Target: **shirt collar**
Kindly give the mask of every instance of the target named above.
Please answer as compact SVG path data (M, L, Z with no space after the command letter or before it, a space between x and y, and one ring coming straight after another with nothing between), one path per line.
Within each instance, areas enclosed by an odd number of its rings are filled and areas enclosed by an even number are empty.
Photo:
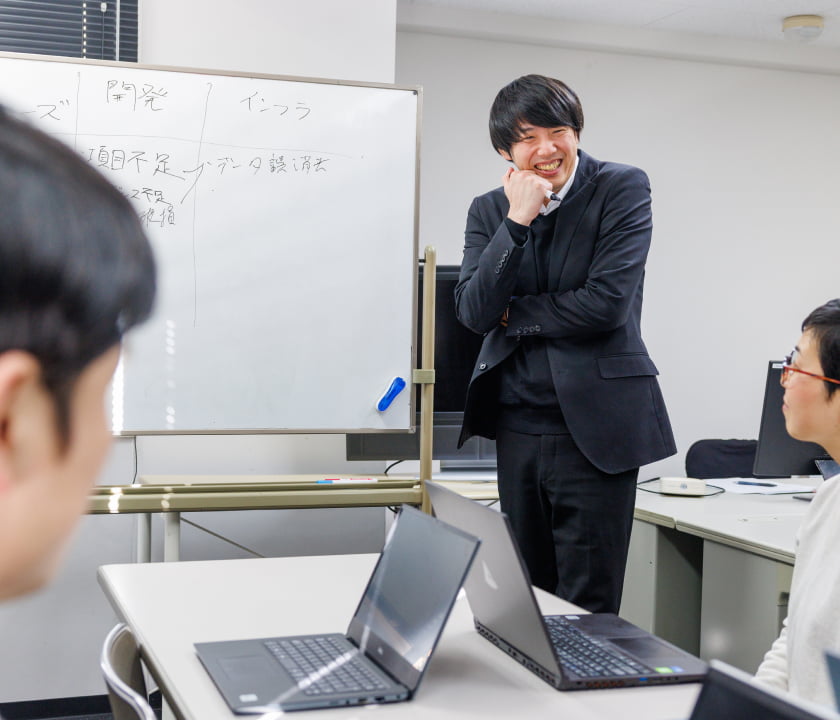
M548 203L541 206L539 213L545 216L557 208L568 193L574 180L579 162L579 156L576 154L574 168L569 178L559 191L555 193L558 198L557 200L549 200Z

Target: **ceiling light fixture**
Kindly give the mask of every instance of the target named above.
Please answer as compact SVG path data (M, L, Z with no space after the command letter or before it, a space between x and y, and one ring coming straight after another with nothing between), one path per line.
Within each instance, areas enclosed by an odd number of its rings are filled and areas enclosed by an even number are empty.
M786 39L798 42L811 42L820 36L824 27L824 20L822 16L811 14L804 14L802 15L795 15L784 18L782 28L784 35Z

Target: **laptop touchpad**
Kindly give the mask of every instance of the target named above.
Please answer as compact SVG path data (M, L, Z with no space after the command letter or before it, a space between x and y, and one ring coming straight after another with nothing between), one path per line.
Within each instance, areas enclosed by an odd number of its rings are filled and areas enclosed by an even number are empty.
M252 687L264 682L278 679L278 665L267 657L254 654L219 659L219 666L231 680L247 682Z
M656 638L646 637L637 637L633 638L610 638L610 642L627 652L642 660L658 659L672 656L674 654L670 647L660 642Z

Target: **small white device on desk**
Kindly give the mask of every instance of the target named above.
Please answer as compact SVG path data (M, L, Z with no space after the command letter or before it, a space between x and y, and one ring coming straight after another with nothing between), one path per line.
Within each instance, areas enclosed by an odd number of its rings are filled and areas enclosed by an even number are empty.
M706 481L701 479L682 477L660 477L659 487L660 493L672 495L701 496L706 495Z

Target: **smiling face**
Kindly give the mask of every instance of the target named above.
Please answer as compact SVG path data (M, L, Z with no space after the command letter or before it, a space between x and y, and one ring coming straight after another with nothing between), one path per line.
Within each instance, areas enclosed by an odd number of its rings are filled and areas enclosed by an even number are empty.
M787 432L796 439L820 444L834 459L840 458L840 392L835 392L829 397L824 381L801 373L792 372L784 383L783 411ZM806 330L798 341L792 362L792 367L818 375L825 375L819 359L819 347L811 332Z
M553 191L557 193L566 183L574 172L579 141L577 133L571 127L560 127L548 128L527 124L519 127L520 133L519 139L511 145L510 152L499 149L501 156L512 163L520 170L533 172L551 183Z

